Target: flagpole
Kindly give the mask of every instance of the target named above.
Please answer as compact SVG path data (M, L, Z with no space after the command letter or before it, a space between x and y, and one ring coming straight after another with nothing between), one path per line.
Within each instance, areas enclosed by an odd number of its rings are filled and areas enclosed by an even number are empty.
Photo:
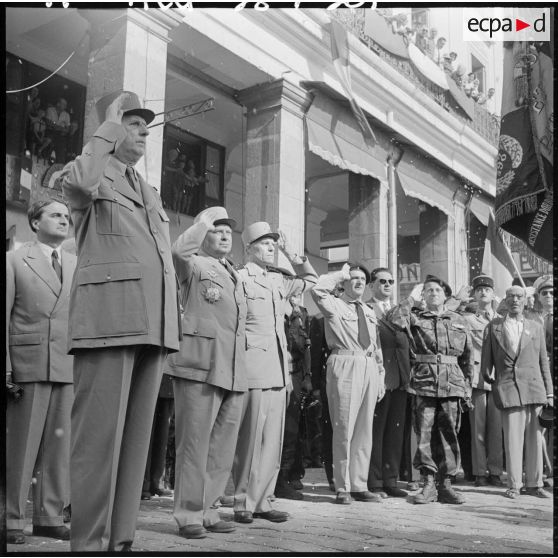
M525 289L526 285L523 279L519 269L514 259L510 249L507 244L504 240L502 236L500 231L500 227L497 227L497 233L500 237L500 238L508 256L511 261L514 268L517 274L522 287Z

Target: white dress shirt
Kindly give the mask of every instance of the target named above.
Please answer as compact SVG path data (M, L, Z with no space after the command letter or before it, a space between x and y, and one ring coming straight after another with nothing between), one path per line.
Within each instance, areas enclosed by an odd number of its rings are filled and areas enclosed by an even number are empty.
M510 346L515 354L518 349L521 337L523 330L523 317L513 318L507 315L504 321L504 329L508 339Z

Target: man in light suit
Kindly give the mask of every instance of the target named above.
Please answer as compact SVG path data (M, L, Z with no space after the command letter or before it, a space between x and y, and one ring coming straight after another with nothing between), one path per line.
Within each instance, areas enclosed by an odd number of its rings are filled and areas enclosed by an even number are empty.
M21 387L23 391L19 399L8 396L6 411L6 522L8 543L22 544L26 541L23 532L26 523L25 512L28 490L33 476L33 535L49 537L66 540L70 537L69 529L63 525L63 509L69 498L70 418L73 397L72 374L72 357L66 354L70 286L76 263L76 257L60 249L68 233L69 211L65 204L52 200L35 202L29 209L28 218L31 228L36 234L36 241L27 243L15 251L7 253L6 316L6 380Z
M375 312L378 323L378 329L385 373L385 395L376 405L374 415L372 441L373 440L368 481L368 487L371 492L378 494L382 497L406 497L408 493L396 486L403 449L403 440L407 401L407 390L410 374L410 362L409 343L405 332L385 318L391 308L391 300L394 282L391 272L386 268L376 268L371 273L371 288L373 296L367 303Z
M179 534L187 538L204 538L205 530L223 534L235 530L234 523L221 520L213 504L224 492L232 467L241 417L244 394L247 389L245 353L246 300L242 281L227 258L232 248L232 230L236 224L223 207L211 207L201 212L196 218L193 225L178 237L172 248L177 273L185 295L183 300L184 314L182 323L183 337L179 352L169 358L167 373L174 377L176 462L174 516L179 526Z
M502 413L508 482L507 497L514 499L519 496L522 484L523 458L525 454L526 494L544 498L552 497L543 488L542 429L537 418L543 404L553 405L553 388L546 349L544 329L540 323L523 317L526 298L525 290L518 286L512 286L506 292L507 317L497 317L489 323L482 350L481 371L486 382L494 383L492 391L496 406Z
M472 400L473 408L468 412L471 429L472 472L475 477L475 486L485 486L489 484L495 486L503 486L500 476L503 470L502 420L500 411L496 408L490 384L485 382L480 371L481 355L486 325L497 316L493 308L494 292L494 282L492 278L486 275L481 275L474 278L472 282L473 295L477 305L476 313L464 313L463 316L469 326L471 335L474 364L472 382Z
M284 324L284 312L286 302L293 292L303 292L316 282L317 275L305 256L298 256L290 249L283 234L273 232L267 222L256 222L247 227L241 236L248 255L248 262L239 271L247 301L246 333L245 337L247 381L249 390L244 399L243 412L233 469L233 481L235 486L234 517L236 522L251 523L256 516L273 522L287 521L288 513L272 509L269 498L273 495L280 467L286 402L286 387L289 383L287 363L287 345ZM274 261L277 244L292 265L298 276L287 276L271 267Z
M72 412L71 487L72 520L71 551L128 551L133 543L154 412L162 374L162 367L168 351L177 351L179 346L179 316L176 277L171 256L168 219L162 207L159 195L135 171L134 166L144 154L149 125L155 113L142 107L135 93L124 92L104 98L97 105L107 106L105 120L77 158L66 165L61 176L63 190L70 203L76 232L77 264L70 299L69 350L74 356L75 399Z

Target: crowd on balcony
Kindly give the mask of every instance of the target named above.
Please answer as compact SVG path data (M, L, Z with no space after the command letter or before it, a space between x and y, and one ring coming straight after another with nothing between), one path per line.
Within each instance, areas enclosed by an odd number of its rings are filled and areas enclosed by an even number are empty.
M480 81L474 72L466 73L465 65L457 62L458 54L453 51L448 53L446 47L447 41L446 37L438 37L438 29L425 26L408 25L408 15L403 13L394 14L391 8L378 10L384 18L391 24L393 32L401 35L407 44L412 43L426 56L433 60L439 67L449 74L465 95L480 105L484 106L493 117L497 114L494 95L496 90L490 87L486 92L482 90Z

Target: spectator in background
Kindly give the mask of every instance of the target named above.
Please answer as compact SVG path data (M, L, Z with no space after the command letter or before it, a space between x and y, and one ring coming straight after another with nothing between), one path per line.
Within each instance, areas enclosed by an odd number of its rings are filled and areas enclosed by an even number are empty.
M451 75L451 76L454 80L458 86L458 87L463 88L464 82L463 76L464 76L466 72L465 68L463 64L459 64L456 69Z
M464 80L463 89L466 95L470 97L474 86L475 74L472 72L468 73L467 78Z
M457 57L458 56L456 52L452 51L448 55L444 56L443 68L446 73L452 74L454 73L456 69L455 64Z
M71 120L70 115L67 111L67 102L65 98L59 97L55 106L49 106L46 113L46 120L48 131L48 135L52 140L53 148L55 152L57 163L66 163L67 141L71 126Z
M415 43L417 47L423 54L427 55L428 51L428 30L426 26L423 26L417 34L416 39L416 43Z
M433 59L439 67L443 69L443 58L445 46L447 41L445 37L440 37L436 42Z
M431 28L430 31L427 44L427 52L429 57L430 55L430 58L434 58L436 47L436 41L437 33L438 33L436 28Z
M389 16L388 20L391 24L393 33L397 33L403 35L406 33L407 27L407 14L400 13L390 17Z
M478 101L480 94L479 88L480 86L480 82L478 78L473 79L473 86L471 92L471 98L476 101Z

